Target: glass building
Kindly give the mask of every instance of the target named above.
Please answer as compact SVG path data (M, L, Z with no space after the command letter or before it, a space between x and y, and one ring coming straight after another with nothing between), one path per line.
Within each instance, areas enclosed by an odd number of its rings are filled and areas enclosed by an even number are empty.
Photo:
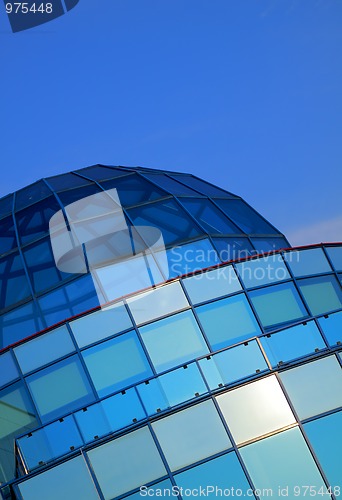
M137 500L143 497L212 497L291 498L312 496L339 499L342 483L342 242L293 248L282 234L239 197L194 176L167 171L98 165L42 180L0 200L0 308L0 498L27 500ZM108 202L118 208L109 211Z

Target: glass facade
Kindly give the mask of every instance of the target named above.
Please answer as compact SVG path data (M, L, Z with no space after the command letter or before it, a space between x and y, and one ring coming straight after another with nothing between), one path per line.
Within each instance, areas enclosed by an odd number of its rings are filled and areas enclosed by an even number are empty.
M337 500L341 491L342 333L341 244L319 245L292 250L283 235L238 197L191 175L139 168L133 169L98 165L38 182L8 197L9 203L0 203L1 334L0 377L0 499L53 500L137 498L152 496L184 498L195 496L243 496L258 499L267 498L321 496ZM75 265L75 274L57 268L49 236L49 219L60 209L66 218L75 216L68 204L116 188L131 235L135 227L152 226L162 231L165 253L158 242L144 256L134 255L130 262L120 259L92 272ZM92 215L93 204L82 207L88 220ZM106 240L104 255L111 249L112 241Z

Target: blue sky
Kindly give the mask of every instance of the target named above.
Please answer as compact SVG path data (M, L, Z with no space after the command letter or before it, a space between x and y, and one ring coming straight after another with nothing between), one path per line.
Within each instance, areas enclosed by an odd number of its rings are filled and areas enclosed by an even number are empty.
M15 34L11 33L4 7L0 4L1 129L0 165L2 177L0 197L40 178L97 163L132 166L137 165L190 172L218 184L243 197L288 236L292 244L342 240L342 205L341 200L342 168L342 1L336 0L82 0L67 14L40 27Z

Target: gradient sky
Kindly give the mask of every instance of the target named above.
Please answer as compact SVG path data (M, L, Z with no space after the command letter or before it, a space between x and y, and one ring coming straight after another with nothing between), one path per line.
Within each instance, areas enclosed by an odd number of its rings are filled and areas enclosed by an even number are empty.
M66 15L37 28L12 34L4 7L0 4L0 100L1 133L0 162L1 174L0 197L45 176L53 175L97 163L116 165L141 166L191 172L243 197L284 233L293 245L342 240L342 96L342 1L334 0L80 0L79 4Z

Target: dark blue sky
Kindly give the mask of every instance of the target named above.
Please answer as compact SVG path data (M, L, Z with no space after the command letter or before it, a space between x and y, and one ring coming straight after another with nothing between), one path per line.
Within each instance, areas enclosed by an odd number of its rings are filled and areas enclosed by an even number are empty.
M0 197L40 178L97 163L146 166L191 172L242 196L288 236L293 244L342 240L342 209L341 196L342 174L342 1L335 0L80 0L79 4L66 15L42 26L16 34L11 33L4 7L0 4L1 118L2 127L0 155L1 181Z

